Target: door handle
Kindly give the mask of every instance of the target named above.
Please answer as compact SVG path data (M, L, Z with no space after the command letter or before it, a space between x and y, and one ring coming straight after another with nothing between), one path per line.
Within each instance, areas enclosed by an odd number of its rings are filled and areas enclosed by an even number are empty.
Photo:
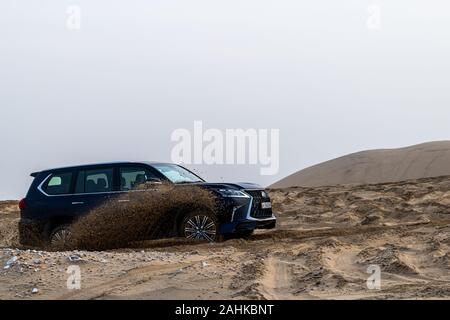
M79 205L84 204L84 202L72 202L72 205Z

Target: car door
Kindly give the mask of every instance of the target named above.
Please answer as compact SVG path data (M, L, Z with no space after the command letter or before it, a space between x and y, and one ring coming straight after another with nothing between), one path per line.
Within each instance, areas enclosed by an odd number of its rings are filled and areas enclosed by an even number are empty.
M131 165L121 165L118 169L118 176L120 196L117 198L118 206L124 210L129 206L146 199L140 195L144 195L142 192L146 193L145 195L148 196L150 192L158 192L156 188L149 187L148 185L142 186L149 181L152 181L156 184L161 181L158 175L150 169L143 165L129 164ZM149 234L145 235L150 239L153 230L149 230Z
M40 202L41 204L42 218L49 218L71 216L72 214L72 204L71 206L72 199L71 195L72 193L74 177L74 170L66 170L64 171L55 171L48 175L48 176L38 188L45 197L45 199Z
M75 183L74 193L71 199L71 205L75 214L83 214L97 207L110 200L115 195L116 191L114 180L114 167L97 167L95 168L90 168L82 169L77 172L76 185Z
M160 177L154 172L148 168L142 165L123 165L118 168L119 172L119 192L124 194L120 196L118 201L125 202L129 201L136 197L130 197L130 193L139 192L144 191L142 190L151 191L147 188L142 188L142 185L153 179L155 184L160 181Z

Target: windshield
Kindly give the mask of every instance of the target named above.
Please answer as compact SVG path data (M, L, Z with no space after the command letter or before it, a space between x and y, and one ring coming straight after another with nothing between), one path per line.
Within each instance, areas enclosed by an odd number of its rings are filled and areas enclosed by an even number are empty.
M185 183L198 182L202 182L203 180L188 170L180 166L171 164L154 164L153 167L159 171L173 183Z

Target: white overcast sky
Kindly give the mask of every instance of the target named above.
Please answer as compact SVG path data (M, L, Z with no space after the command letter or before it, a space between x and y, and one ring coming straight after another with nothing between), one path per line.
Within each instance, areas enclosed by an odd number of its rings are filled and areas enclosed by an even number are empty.
M346 0L299 1L295 0L152 0L41 1L1 0L0 8L0 199L19 198L26 193L30 181L29 172L56 166L114 160L153 160L170 161L170 152L174 144L170 139L171 132L178 128L193 129L193 120L202 120L205 128L280 128L280 172L274 176L260 176L258 166L201 166L197 168L209 180L252 181L267 185L299 169L348 153L366 149L404 146L427 141L448 139L450 131L450 7L449 1L397 0L382 1ZM77 5L81 10L81 29L73 31L66 27L68 5ZM380 8L380 30L367 28L371 5Z

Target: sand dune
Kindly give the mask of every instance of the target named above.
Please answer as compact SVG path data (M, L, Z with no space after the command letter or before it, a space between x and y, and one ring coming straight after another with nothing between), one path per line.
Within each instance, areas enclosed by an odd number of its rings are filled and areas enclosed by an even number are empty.
M15 255L18 259L10 268L2 270L0 281L0 299L231 299L411 299L450 298L450 176L381 184L333 186L312 188L298 187L269 190L280 223L275 230L259 231L247 239L237 239L211 244L187 244L170 240L149 241L140 247L99 252L78 251L58 252L34 251L17 248L16 238L18 214L14 203L0 204L0 233L9 235L0 246L0 268ZM67 290L67 266L74 264L68 257L78 255L82 261L75 262L80 266L82 274L81 290ZM371 265L379 265L381 272L381 289L370 290L365 283L369 276L367 268ZM32 288L39 288L39 293L32 294Z
M295 186L304 186L311 187L342 184L349 184L356 183L361 184L387 182L401 181L412 179L450 175L450 141L436 141L398 149L385 149L364 151L348 155L312 166L297 172L271 185L274 188L279 188Z

